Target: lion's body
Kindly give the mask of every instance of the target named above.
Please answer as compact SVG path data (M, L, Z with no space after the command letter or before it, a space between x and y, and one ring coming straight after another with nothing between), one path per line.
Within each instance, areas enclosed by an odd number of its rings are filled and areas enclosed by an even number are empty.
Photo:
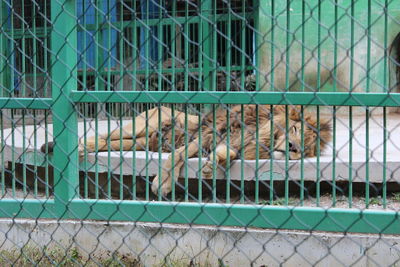
M208 114L202 118L176 111L172 115L172 110L166 107L155 108L143 113L136 117L134 127L131 123L123 127L121 140L121 130L117 129L109 134L99 135L96 146L95 138L88 138L86 148L89 152L97 150L102 151L107 150L110 144L112 150L120 150L122 144L122 150L131 150L134 143L137 150L159 151L159 146L161 142L161 151L171 153L163 166L162 179L155 177L152 186L152 191L156 194L160 191L164 196L171 191L171 180L178 178L186 156L190 158L199 156L199 133L201 133L202 154L210 155L202 170L204 178L211 178L213 161L223 167L229 153L230 160L239 158L242 151L244 151L243 158L250 160L256 159L258 153L259 159L268 159L272 157L279 159L285 158L285 154L289 152L288 159L298 159L302 157L313 157L317 155L318 139L320 151L322 151L331 137L331 129L328 121L321 119L317 126L318 119L315 114L304 114L303 120L299 109L294 107L274 106L274 113L268 105L236 105L227 110L221 108ZM172 151L174 155L174 166L172 166ZM227 139L229 133L229 149ZM159 140L160 132L162 140ZM160 180L162 184L159 189Z

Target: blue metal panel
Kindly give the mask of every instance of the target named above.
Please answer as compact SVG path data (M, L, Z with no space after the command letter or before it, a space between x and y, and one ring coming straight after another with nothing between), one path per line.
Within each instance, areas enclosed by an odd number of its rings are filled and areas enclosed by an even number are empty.
M78 43L77 47L78 51L78 68L95 69L96 49L97 45L99 48L99 69L103 69L109 67L115 67L117 60L117 31L111 27L110 22L113 23L117 21L117 13L116 0L98 0L100 1L77 0L77 21L79 26L77 36L78 34ZM100 36L100 42L96 43L96 30L86 30L87 25L95 25L96 21L96 8L99 14L98 18L99 22L103 29L97 32ZM109 37L112 40L109 42Z

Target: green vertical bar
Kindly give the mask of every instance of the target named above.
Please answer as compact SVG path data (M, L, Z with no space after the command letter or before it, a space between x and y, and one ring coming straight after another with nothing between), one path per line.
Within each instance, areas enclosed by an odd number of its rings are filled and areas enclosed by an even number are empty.
M136 177L137 173L136 164L136 134L132 134L133 143L132 148L132 192L132 199L135 200L136 200L137 194L137 187L136 182L137 184ZM133 113L132 120L132 133L135 133L136 129L136 126L135 113ZM134 103L132 103L131 106L132 110L134 110Z
M370 79L371 57L371 0L368 0L367 17L367 62L366 85L366 92L368 93L370 90ZM365 181L366 179L365 198L366 208L370 207L369 206L369 151L369 109L367 106L366 111L366 165L366 174Z
M185 149L185 153L184 157L185 161L184 168L184 179L185 177L184 186L184 192L185 196L184 197L186 203L188 200L189 189L188 172L188 107L187 103L184 107L185 118L184 125L184 129L185 137L184 135ZM186 91L186 86L185 89Z
M132 69L132 90L134 91L136 90L137 78L137 66L140 61L138 54L139 49L138 48L138 42L137 33L138 29L137 22L138 20L136 11L135 13L134 11L134 15L132 31L132 39L133 44L132 53L133 60ZM137 1L133 1L133 10L137 11ZM134 106L131 107L134 108ZM132 155L135 156L135 155L136 154ZM139 46L140 48L140 43Z
M242 52L241 51L241 55L240 62L242 71L241 72L241 79L240 90L243 91L245 90L245 76L246 52L246 12L245 0L242 0L241 3L242 16L241 21L241 35L240 39ZM241 169L240 176L240 203L243 204L245 195L244 168L244 159L245 161L244 152L244 144L245 132L244 134L245 127L241 127L241 145L240 156L241 154L240 163L241 164L240 171ZM241 105L241 116L240 121L244 126L244 105Z
M213 203L215 203L217 199L216 196L216 190L217 190L216 186L217 166L216 161L216 157L213 157L213 163L212 161L213 166L213 170L212 189L212 193ZM216 108L215 104L212 105L213 119L213 143L212 147L213 151L212 150L213 155L216 155L216 148L217 144L216 137Z
M202 147L202 127L200 126L198 132L199 139L198 146L199 147L198 152L198 159L199 157L198 164L198 170L199 168L198 177L198 202L202 202L202 160L202 156L203 152ZM201 125L202 121L202 116L198 116L198 125L200 125ZM199 111L200 109L202 107L199 107Z
M124 181L123 176L123 164L124 160L123 149L123 126L124 128L123 122L123 118L122 103L118 103L119 114L119 118L120 138L119 142L120 140L119 161L119 197L121 201L123 198ZM111 196L111 191L110 194Z
M256 129L255 133L256 147L256 151L255 172L255 204L258 204L259 202L259 105L256 105L255 115L256 117Z
M264 0L254 0L255 11L254 24L255 25L254 38L255 45L253 47L256 49L252 52L254 53L255 62L252 63L255 65L255 78L256 80L255 85L256 91L261 89L260 88L260 68L259 64L260 60L259 58L261 53L259 53L260 41L260 39L263 40L263 38L260 38L259 34L258 34L262 27L260 24L260 13L264 9L262 9L261 5L266 6L266 1ZM271 39L272 37L271 49L273 49L274 24L272 24L271 27ZM274 0L272 0L272 11L273 13L274 5ZM272 16L272 20L274 20L273 15ZM271 79L273 79L273 76L271 76ZM273 65L272 63L271 68L271 70ZM270 59L273 60L273 58Z
M0 76L0 96L5 96L5 91L9 86L9 66L5 57L1 56L0 59L0 65L1 69ZM0 30L5 32L5 26L7 22L7 7L4 1L0 1L0 18L1 26ZM3 197L6 191L5 188L5 165L4 152L2 152L1 155L1 193ZM8 55L7 46L7 39L4 34L0 34L0 55ZM1 138L1 149L5 152L4 125L3 110L0 110L0 116Z
M99 197L99 177L98 150L98 139L99 129L98 120L98 116L101 112L102 106L97 103L94 104L97 113L93 114L95 117L95 155L96 153L95 162L95 198L98 199ZM99 67L102 63L101 56L102 53L99 52L99 48L101 43L101 30L96 30L95 33L95 47L94 51L95 55L95 65L93 73L95 81L95 89L96 91L100 90L100 81L101 75ZM99 18L99 0L95 0L90 2L95 10L95 28L100 29L100 22L101 18ZM100 105L100 110L99 108Z
M215 62L210 62L214 59L213 54L214 53L213 46L214 35L210 34L216 32L211 31L211 27L210 22L212 19L211 13L213 5L212 0L205 0L203 1L199 1L200 9L200 23L199 28L200 26L200 30L202 38L198 40L203 44L199 49L200 53L199 57L203 58L202 57L203 52L205 55L203 62L198 66L201 67L202 65L204 72L204 78L200 75L199 79L204 82L204 86L200 86L203 91L203 87L205 91L211 90L213 81L212 76L213 70L212 66ZM203 38L207 38L204 41ZM212 25L215 27L217 25Z
M305 0L302 0L302 13L301 11L302 16L301 33L302 31L301 38L302 45L301 48L301 91L305 92L305 35L306 34L305 29L305 22L306 24L305 17ZM300 174L300 205L303 206L304 204L304 108L305 107L301 106L301 151Z
M84 198L89 198L88 189L88 182L89 178L88 171L88 153L86 149L87 145L87 119L89 116L88 110L88 106L93 104L86 103L80 105L84 108L83 120L84 134L83 138L84 148L83 164L84 172ZM82 90L87 90L87 70L86 57L85 52L81 52L79 56L83 58L82 63L82 82L83 86ZM86 16L82 16L82 22L80 30L84 33L82 39L83 47L85 50L87 46L86 29ZM86 10L85 3L87 1L82 1L82 10Z
M204 23L203 16L205 15L204 4L205 1L199 3L200 7L199 25L198 36L199 43L198 48L198 53L197 60L198 58L199 78L198 76L199 82L199 90L204 90L203 66L202 47L199 42L203 42L204 27L208 27ZM198 125L200 125L198 132L199 139L198 146L198 185L198 202L202 202L202 145L202 136L201 117L203 116L197 116L199 117L198 121ZM198 114L201 114L202 109L202 105L197 105ZM208 39L206 43L209 45L210 40ZM209 66L208 65L206 71L208 71ZM208 77L210 75L206 72ZM211 88L207 88L208 90Z
M213 5L211 10L213 10L212 21L213 25L212 34L212 45L211 50L212 60L212 68L211 75L212 73L211 86L211 90L213 91L217 90L217 67L218 63L217 58L217 11L217 6L216 2L218 1L213 1Z
M227 74L226 81L226 91L230 91L231 77L231 68L232 50L231 41L232 43L231 34L232 19L231 16L232 11L230 2L227 2L228 10L228 15L227 13L228 18L227 25L226 30L227 28L227 36L228 40L226 43L227 47L226 48L226 70ZM228 105L227 110L227 134L226 143L227 147L226 164L226 202L230 204L230 182L231 184L230 161L230 108Z
M137 76L138 52L138 46L137 29L138 31L137 22L137 14L135 11L134 14L132 34L133 42L132 55L133 59L132 80L132 90L136 92ZM137 181L136 177L137 177L136 154L136 134L133 134L132 137L133 141L132 152L132 199L135 200L137 199ZM132 114L132 133L135 133L136 129L136 123L135 116L136 118L135 109L135 104L133 103L131 104ZM133 10L137 11L137 1L133 1Z
M172 121L171 125L172 129L172 138L171 136L172 141L171 143L172 147L171 156L172 166L175 166L175 124L175 105L172 105L171 108L171 115ZM171 173L172 177L171 178L171 200L174 201L175 201L175 175L173 171ZM173 72L173 78L175 74ZM174 90L176 89L174 85Z
M163 37L163 28L161 23L162 19L163 7L162 0L159 0L158 15L159 20L157 27L157 39L159 40L157 44L158 52L158 74L157 76L158 80L158 84L157 88L159 92L163 90L162 85L163 67L162 63L163 59L162 47ZM159 186L158 191L158 200L161 201L162 199L161 189L162 181L162 137L162 123L162 117L161 106L162 105L158 104L158 114L159 118L158 123L158 164L159 168L158 173L159 180L158 182Z
M2 196L4 196L6 191L5 188L5 167L4 152L2 152L1 155L1 192ZM4 125L3 114L3 110L0 110L0 115L1 139L1 147L2 151L5 151L5 145L6 147L4 136Z
M335 207L336 205L336 192L337 188L336 187L336 106L334 106L333 109L333 121L332 130L333 134L332 141L332 160L333 164L332 169L332 206Z
M149 56L149 42L150 38L149 31L149 27L145 27L145 56L146 60L145 65L145 90L149 90L149 61L150 63ZM146 7L146 13L145 24L148 25L149 25L149 4L147 4ZM142 20L143 18L143 12L142 14ZM143 58L139 58L142 60L143 60ZM143 44L140 44L141 47ZM150 37L153 38L153 37L154 36ZM144 65L142 64L141 64L142 66ZM140 48L143 49L142 47Z
M300 173L300 205L303 206L304 204L304 147L305 149L304 142L304 108L305 107L301 106L300 117L301 115L301 149L301 161L300 168L301 166Z
M176 56L176 26L173 22L171 25L172 29L172 42L171 46L172 54L172 78L171 76L172 90L176 92L176 80L175 82L176 74L175 72L176 68L176 64L175 60ZM175 133L176 135L175 128L175 105L171 105L171 119L172 135L171 139L172 139L171 145L172 147L171 152L171 156L172 166L175 166ZM171 172L172 177L171 178L171 200L175 202L175 176L174 172ZM176 17L176 1L173 1L172 10L172 17Z
M157 105L158 109L158 117L159 115L158 124L158 186L158 201L161 201L162 199L161 189L162 183L162 122L162 118L161 105L159 104ZM158 91L159 90L162 88L158 87Z
M316 196L316 203L319 208L320 204L320 152L320 115L319 110L320 112L320 106L317 106L317 159L316 168L317 180L316 191L317 189ZM317 87L316 91L320 91L321 85L321 31L321 24L322 14L321 5L321 1L318 1L318 28L317 41L318 45L317 50L317 57L318 61L317 70Z
M383 107L383 182L382 180L383 186L383 198L383 206L386 210L387 204L387 190L386 171L386 166L387 160L386 156L387 150L387 128L386 111L386 107Z
M316 181L316 202L318 208L320 205L320 178L321 174L320 167L320 106L317 106L317 136L316 151L317 149L316 170L317 174Z
M157 7L158 13L158 19L157 30L157 36L158 42L157 40L158 58L158 73L157 77L158 81L158 90L162 92L163 63L163 34L162 17L164 4L163 6L163 0L159 0L158 3L159 6Z
M355 32L354 31L355 23L354 19L355 9L354 4L356 3L353 1L351 1L351 5L350 10L351 16L350 35L351 33L350 40L350 80L349 91L353 91L354 73L354 36ZM353 181L352 180L352 144L353 140L352 119L352 107L349 107L349 200L348 198L349 204L349 208L353 207L352 206Z
M291 1L287 0L286 3L286 49L287 47L286 56L285 81L285 91L288 91L290 86L290 39L291 41L290 34L290 22L291 24L290 15L290 5ZM289 153L285 153L285 205L287 206L289 203ZM289 124L289 119L288 106L285 106L285 141L286 139L285 146L285 151L289 151L289 142L288 138Z
M14 154L15 148L15 130L16 126L14 116L14 110L11 110L11 124L12 132L11 130L12 146L12 160L11 164L12 186L12 195L14 199L16 196L16 176L15 172L16 168L15 163L15 152Z
M49 198L50 194L49 189L51 185L49 183L49 167L48 148L48 110L44 110L45 114L45 137L45 178L45 192L46 198Z
M273 174L274 166L273 152L274 148L274 108L272 104L270 107L271 116L270 127L271 128L270 133L270 139L271 141L269 149L270 157L270 173L269 177L270 179L270 189L269 204L273 206L274 198L274 172ZM270 32L271 38L271 47L270 51L271 55L270 68L270 91L274 91L274 83L275 53L274 45L275 39L275 0L271 0L271 34ZM261 7L258 8L262 11Z
M37 95L37 68L38 64L37 59L37 42L36 38L37 34L36 27L36 6L34 3L33 8L32 20L33 26L33 34L35 37L32 42L33 42L33 87L34 95ZM33 126L34 130L34 162L37 162L37 130L36 126L37 122L36 117L36 110L33 110L33 118L34 122ZM38 168L36 164L34 166L34 173L35 180L34 192L36 198L38 191Z
M226 138L227 153L226 156L226 167L225 171L226 175L226 203L230 203L230 184L231 180L230 169L230 116L229 107L228 105L226 112L227 127Z
M150 105L146 105L145 118L146 123L145 128L145 140L146 148L145 146L146 156L146 163L149 162L149 127L148 122L149 118L148 113L148 106ZM149 177L149 172L148 165L146 165L145 172L146 181L145 192L145 196L146 200L149 200L149 182L150 184ZM146 89L148 89L147 87Z
M285 205L288 206L289 202L289 153L285 153L285 190L284 188L285 194ZM288 136L289 128L289 118L288 120L289 114L288 107L286 104L285 109L285 151L289 151L289 140Z
M110 198L111 198L111 187L112 187L111 183L112 175L111 168L107 168L107 197ZM111 166L111 139L109 134L107 136L107 162L108 166ZM112 133L111 132L111 123L110 112L106 112L107 118L107 133ZM106 104L102 104L102 106L110 107L112 105L109 103L104 103ZM118 128L122 129L122 125Z
M10 67L8 63L6 58L8 57L9 53L7 47L7 39L5 34L0 34L0 55L5 55L0 57L0 91L1 96L3 96L4 90L8 89L10 84L9 80L10 78L9 71ZM0 29L1 33L6 31L7 19L8 17L7 6L4 2L6 1L0 1L0 9L1 7L0 14Z
M370 108L366 107L366 112L365 116L366 124L366 138L365 143L366 141L366 153L365 166L366 170L365 185L365 200L366 208L370 207L369 206L369 194L370 196L369 189L370 186L369 181L369 109Z
M353 139L352 120L352 107L349 107L349 182L349 195L348 199L349 203L349 208L353 207L352 206L352 196L353 190L352 171L352 150L353 146L352 145Z
M246 72L244 71L246 66L246 58L247 54L246 49L246 11L245 0L241 0L241 8L242 12L241 16L241 34L240 39L241 47L240 45L241 53L240 51L241 59L240 57L241 73L241 77L240 82L241 80L240 88L241 90L245 90L245 76Z
M245 127L242 126L241 129L241 148L240 152L241 158L241 172L240 191L240 203L242 204L244 203L245 191L244 172L244 168L245 152L244 148L245 142L244 144L245 134ZM241 116L240 120L242 124L243 126L244 124L245 119L244 116L244 105L241 105Z
M14 10L11 10L11 15L9 19L11 20L10 32L11 38L9 54L9 58L11 58L10 62L11 67L10 76L10 87L5 89L9 90L7 96L12 97L14 97L15 87L15 73L14 69L16 69L15 58L14 54L15 50L14 41L15 41L14 30ZM11 129L12 149L11 166L12 188L12 196L15 197L15 178L16 180L15 171L15 152L14 154L15 148L15 126L16 128L14 117L14 110L10 110L11 116L11 125L12 131Z
M123 23L120 23L119 30L120 38L118 38L119 54L119 60L121 67L119 69L120 84L119 91L123 82L123 69L124 65L123 48ZM120 123L119 127L120 131L120 148L119 155L120 159L119 170L120 168L119 195L120 199L124 198L123 197L123 187L122 164L123 159L122 150L122 130L123 126L121 116L119 124ZM104 104L107 117L107 121L108 133L112 132L111 131L110 127L111 119L111 114L116 117L116 113L113 112L113 108L117 106L121 107L121 103L108 103ZM106 67L107 82L106 87L106 91L111 91L111 70L111 52L106 57L107 64ZM107 51L111 51L111 21L106 16L104 24L106 24L107 30L106 29L107 35ZM107 175L107 196L110 200L112 197L112 186L111 182L112 176L110 168L108 168ZM108 166L111 166L111 146L110 137L108 134L107 147L107 161ZM117 7L111 6L110 0L107 0L106 4L106 9L102 9L108 14L112 14L112 9ZM121 113L121 108L117 111ZM116 87L114 90L118 90ZM123 16L123 13L120 14ZM121 8L122 10L122 3Z
M388 0L385 0L384 17L384 49L385 53L384 58L383 84L384 86L383 90L384 92L389 91L387 81L387 76L388 54L388 11ZM386 147L387 134L386 125L386 107L383 107L383 181L382 179L383 186L382 190L383 190L382 194L383 202L383 208L386 209L387 207L387 195L386 172Z
M22 110L22 132L22 147L23 151L26 151L26 130L25 123L26 123L25 119L25 115L26 109ZM25 153L22 154L23 170L23 191L25 197L27 193L26 176L26 160ZM35 176L35 180L36 182L36 178Z
M76 55L77 45L76 22L74 15L75 13L75 0L67 0L62 2L56 1L52 1L51 10L51 20L53 24L53 29L51 33L52 61L52 96L54 101L52 106L53 120L53 136L55 137L54 152L54 186L56 210L60 217L68 216L68 202L77 196L79 187L78 166L78 158L77 147L78 143L77 118L73 103L68 98L70 91L76 87L76 68L77 60Z
M333 106L333 123L332 130L333 134L332 143L332 206L335 207L336 205L336 106ZM334 76L333 83L333 89L336 93L337 89L337 70L338 46L337 42L338 38L338 0L335 0L334 5L334 40L334 59L333 78Z
M27 63L26 54L27 56L26 49L26 43L25 34L23 34L21 40L22 51L21 56L21 68L22 73L21 82L22 82L21 95L22 96L26 97L26 61ZM22 18L25 19L25 10L24 1L22 0L20 2L21 8ZM21 28L22 32L25 32L25 23L21 23ZM33 65L32 63L33 67L36 67ZM34 81L35 83L35 79L33 79Z
M271 116L270 125L271 130L270 131L270 145L269 149L270 157L270 199L269 204L272 205L273 205L274 199L274 178L273 167L274 161L273 157L274 145L274 107L272 104L270 107Z

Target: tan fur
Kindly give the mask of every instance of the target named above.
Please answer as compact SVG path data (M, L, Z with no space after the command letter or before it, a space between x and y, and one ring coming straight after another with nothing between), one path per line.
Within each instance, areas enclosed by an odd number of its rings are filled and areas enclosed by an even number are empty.
M242 150L242 127L244 131L244 159L251 160L256 159L256 146L259 145L259 159L269 159L272 154L275 159L284 159L286 152L286 140L288 140L289 152L289 159L294 160L301 158L301 138L302 128L300 107L289 107L287 112L285 106L274 106L274 111L271 115L270 105L258 105L258 143L256 139L257 129L256 105L243 105L243 122L241 105L231 107L229 114L230 125L227 125L227 111L223 109L217 109L215 123L213 113L206 115L199 126L199 116L187 115L187 135L188 143L187 148L188 158L197 157L199 153L199 142L198 133L201 126L203 154L209 155L208 160L203 167L202 171L204 178L210 178L212 174L213 159L221 166L225 164L228 153L231 160L239 158ZM185 155L185 116L183 112L176 111L172 121L171 110L166 107L159 108L155 108L141 114L135 118L135 133L131 123L123 128L122 140L123 150L131 150L134 144L132 136L136 136L136 150L144 150L146 139L146 127L148 127L149 145L149 150L158 151L159 135L161 131L162 152L172 152L172 126L175 130L174 166L172 166L172 153L163 166L161 185L161 195L167 195L171 190L172 178L176 180L184 163ZM313 157L317 155L317 145L318 127L315 113L304 114L304 157ZM108 135L100 135L97 143L99 152L108 150L107 139L111 140L111 149L120 150L120 130L116 129ZM319 128L320 148L322 152L331 138L331 128L328 120L321 118ZM95 151L95 138L88 138L86 150L90 152ZM159 186L159 177L157 176L153 179L152 190L157 195ZM273 114L273 152L270 151L271 143L271 118ZM216 147L216 154L212 153L213 147L214 126L215 124ZM228 149L226 140L228 128L230 132L230 146ZM286 135L286 114L288 114L288 132ZM79 149L83 150L82 143ZM163 129L158 129L160 124Z

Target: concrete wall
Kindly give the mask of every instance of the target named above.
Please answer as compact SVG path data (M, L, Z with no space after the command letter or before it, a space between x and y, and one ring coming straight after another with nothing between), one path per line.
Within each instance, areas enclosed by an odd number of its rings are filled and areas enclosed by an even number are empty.
M0 219L0 238L1 250L10 250L14 248L19 248L27 244L40 247L58 246L70 249L75 247L81 255L101 257L109 256L111 252L117 251L122 254L137 258L146 266L152 266L160 264L166 256L173 261L177 261L186 264L192 263L215 266L221 262L226 266L278 266L282 263L286 266L338 266L342 265L369 266L380 266L399 265L400 257L400 236L388 236L316 232L312 233L297 231L280 231L256 229L178 225L153 223L74 221L7 219Z

